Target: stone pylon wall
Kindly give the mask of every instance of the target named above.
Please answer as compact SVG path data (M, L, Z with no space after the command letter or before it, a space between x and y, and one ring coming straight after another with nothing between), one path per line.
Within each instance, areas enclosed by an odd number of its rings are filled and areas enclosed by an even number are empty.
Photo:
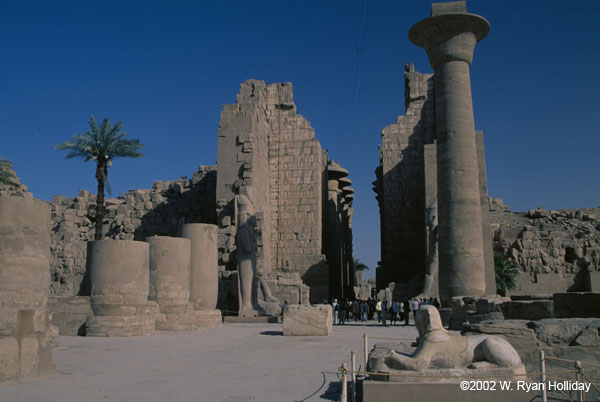
M132 190L116 199L106 199L105 222L105 238L129 240L142 240L153 235L166 236L176 236L178 225L189 222L216 223L215 200L216 171L214 167L200 166L191 179L184 179L164 182L156 181L151 189ZM52 211L51 258L51 295L88 295L89 291L83 281L86 270L86 243L94 239L94 230L96 195L83 190L74 198L55 196L51 203Z
M311 301L321 302L328 297L328 268L324 263L322 234L323 214L323 195L326 184L323 179L327 161L323 159L323 152L314 130L306 119L296 112L291 83L268 85L268 104L267 109L271 130L269 141L269 156L271 176L270 198L272 211L271 216L271 265L280 272L297 272L303 280L311 289Z
M431 74L421 74L414 71L414 65L406 65L405 78L405 98L406 112L404 116L398 116L396 123L386 126L381 133L382 141L380 148L380 178L378 194L381 218L381 264L377 271L377 288L385 288L389 282L401 282L408 281L424 270L426 250L424 241L425 237L425 171L431 171L431 158L424 159L424 144L432 143L434 136L433 96L433 82ZM423 166L427 162L427 170Z
M328 272L322 253L324 176L326 163L326 157L307 120L296 112L291 83L265 85L264 81L248 80L242 84L235 104L224 106L219 127L217 198L219 222L219 243L221 282L220 307L226 302L223 298L236 292L236 277L231 273L237 269L235 257L235 196L242 193L252 201L258 224L257 272L267 283L276 298L290 302L308 302L308 285L314 298L328 296Z

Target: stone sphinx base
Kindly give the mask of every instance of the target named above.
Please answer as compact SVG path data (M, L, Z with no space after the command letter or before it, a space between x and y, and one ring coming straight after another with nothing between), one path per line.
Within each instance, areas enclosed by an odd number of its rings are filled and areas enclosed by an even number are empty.
M56 367L52 361L51 347L56 346L58 342L58 329L50 324L51 314L44 308L17 309L13 308L0 308L0 381L20 379L32 376L47 375L54 373Z
M362 382L363 397L362 402L403 401L420 401L453 402L459 401L464 402L504 402L508 401L515 402L530 402L537 396L522 390L517 390L514 381L512 384L512 390L501 390L498 382L504 379L496 379L495 390L462 390L459 383L440 383L437 379L421 382L386 382L366 380Z
M473 380L504 381L526 381L526 369L524 364L512 367L491 367L471 369L467 368L437 369L428 369L421 372L404 370L390 370L387 374L369 375L370 379L378 381L410 383L427 383L434 382L439 383L458 384L462 381L468 380L473 376Z

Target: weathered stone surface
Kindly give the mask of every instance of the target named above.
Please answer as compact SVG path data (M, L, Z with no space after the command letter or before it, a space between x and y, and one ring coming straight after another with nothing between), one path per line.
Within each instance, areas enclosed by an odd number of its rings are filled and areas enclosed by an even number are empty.
M0 196L0 308L19 308L42 307L46 305L50 281L50 206L44 201L11 196Z
M86 336L104 337L108 336L113 337L140 336L145 336L155 334L155 324L156 316L152 315L139 315L137 316L100 316L88 317L86 323L87 331Z
M554 303L554 313L557 318L584 317L596 317L600 318L600 293L584 292L573 292L571 293L557 293L553 295Z
M600 318L573 318L571 319L545 319L531 322L527 325L534 330L537 338L542 342L549 346L558 344L565 345L571 345L582 333L585 329L593 329L597 332L600 327ZM588 337L584 334L584 338L588 338L588 342L594 340Z
M600 227L597 220L583 220L584 215L596 215L597 208L549 211L541 208L527 213L494 210L490 212L491 222L494 229L494 249L501 252L516 263L519 267L520 274L517 278L517 289L509 293L514 294L552 293L597 290L594 286L596 283L595 279L600 271Z
M187 331L207 327L213 327L213 328L222 326L222 321L221 312L218 310L204 310L202 311L192 310L182 314L159 314L156 320L156 330L163 331Z
M85 336L85 326L87 318L93 316L90 298L89 296L50 296L48 299L48 309L52 314L52 324L58 327L60 335L69 335L73 336L78 335Z
M535 320L554 317L554 304L552 300L520 300L518 301L513 301L507 302L502 305L502 310L506 319L512 319Z
M283 336L326 336L332 334L332 309L330 305L318 305L314 306L302 305L290 305L284 310L283 323Z
M0 336L0 381L5 380L14 379L18 377L19 373L19 343L15 337L7 336Z

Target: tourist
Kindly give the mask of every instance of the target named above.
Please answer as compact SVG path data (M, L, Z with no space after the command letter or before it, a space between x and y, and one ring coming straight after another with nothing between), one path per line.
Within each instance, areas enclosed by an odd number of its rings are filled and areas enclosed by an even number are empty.
M376 305L376 309L378 320L378 322L381 322L381 314L382 304L380 300L378 298Z
M391 323L394 325L396 325L396 323L398 316L399 309L397 301L393 301L391 307Z
M382 302L381 307L382 325L386 327L387 327L386 319L387 319L388 308L388 304L387 299L384 299L383 304Z
M333 299L332 305L332 309L333 325L336 325L338 312L339 310L339 305L337 301L337 299Z
M410 306L409 302L407 298L404 298L403 304L404 314L405 326L408 326L409 324L410 310Z
M361 321L362 322L366 321L367 317L367 314L368 306L366 302L367 301L362 301L360 305L360 309Z
M346 300L342 300L339 307L339 325L344 325L346 320L349 308L349 306Z
M417 311L419 307L419 303L417 299L415 298L412 300L411 307L413 314L413 319L415 322L416 325L416 317Z
M359 300L355 300L352 305L352 310L353 318L355 322L359 321L360 318L361 308Z
M404 318L404 309L402 299L399 303L398 301L398 318L401 322Z
M374 302L373 298L369 298L368 305L368 320L372 320L374 316L376 310L375 305L375 300Z

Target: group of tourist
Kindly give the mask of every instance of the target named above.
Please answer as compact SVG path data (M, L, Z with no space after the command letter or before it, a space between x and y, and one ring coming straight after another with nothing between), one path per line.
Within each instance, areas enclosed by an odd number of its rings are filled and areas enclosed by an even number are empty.
M434 306L439 309L440 305L439 301L433 298L425 299L414 299L403 298L400 300L393 300L390 304L387 299L382 300L371 298L367 300L351 299L346 298L339 301L335 299L331 302L333 313L333 325L343 325L349 321L362 321L362 322L374 320L376 315L378 323L387 326L388 319L391 325L397 325L398 321L404 321L405 325L409 325L411 310L413 314L413 323L416 316L416 312L421 304L429 304Z

